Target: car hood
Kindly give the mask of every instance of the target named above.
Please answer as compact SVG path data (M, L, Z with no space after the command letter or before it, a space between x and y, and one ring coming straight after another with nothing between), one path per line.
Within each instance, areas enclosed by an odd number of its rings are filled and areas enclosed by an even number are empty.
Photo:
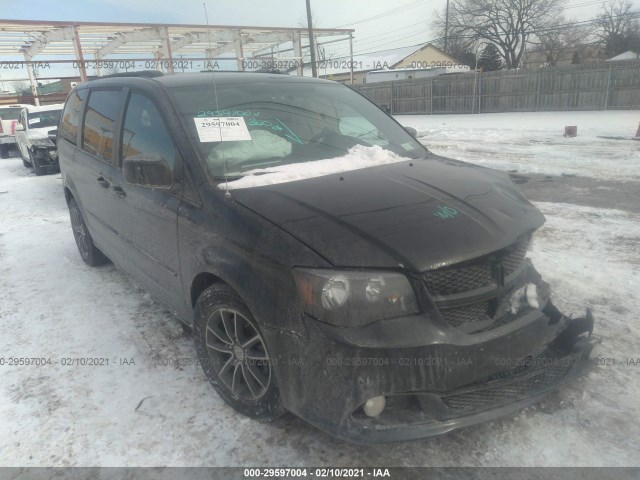
M493 252L514 243L519 237L536 229L544 223L544 216L523 195L507 175L497 171L437 156L415 160L274 185L232 190L234 200L264 217L299 239L335 266L354 267L401 267L416 271L423 271L448 265Z
M54 126L49 126L51 127L35 128L30 128L28 132L28 138L32 139L36 139L49 138L47 134L51 131L54 131L58 128Z

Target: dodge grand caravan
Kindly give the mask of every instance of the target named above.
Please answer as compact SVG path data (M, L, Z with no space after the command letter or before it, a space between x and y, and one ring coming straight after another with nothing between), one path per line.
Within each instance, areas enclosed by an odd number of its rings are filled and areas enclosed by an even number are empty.
M583 318L570 319L552 305L549 289L526 256L533 232L545 222L541 213L524 197L506 174L434 155L385 112L348 87L329 81L272 74L210 72L164 76L150 72L94 80L80 85L68 96L59 127L60 166L75 240L83 260L92 266L111 260L192 327L197 354L207 377L219 395L235 409L253 418L272 419L289 410L318 427L346 440L367 443L407 440L436 435L516 411L586 372L596 363L599 340L592 336L593 318L589 309Z

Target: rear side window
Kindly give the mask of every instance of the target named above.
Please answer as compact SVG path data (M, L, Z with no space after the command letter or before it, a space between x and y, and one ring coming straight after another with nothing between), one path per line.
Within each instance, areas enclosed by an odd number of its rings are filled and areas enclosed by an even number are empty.
M109 162L112 160L115 122L119 112L123 94L121 90L100 90L98 91L92 91L89 97L82 134L83 142L82 146L83 150Z
M63 111L62 118L59 129L58 135L63 138L74 144L76 144L77 135L80 122L82 102L86 97L87 93L86 89L74 91L69 97Z

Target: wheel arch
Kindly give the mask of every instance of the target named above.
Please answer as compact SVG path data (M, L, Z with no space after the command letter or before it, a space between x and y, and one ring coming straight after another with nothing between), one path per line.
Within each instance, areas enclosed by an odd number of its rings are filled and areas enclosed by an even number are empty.
M72 198L76 199L68 186L64 186L64 194L67 205L68 205L71 199Z
M202 292L214 284L219 283L230 285L218 276L210 272L205 271L197 274L190 283L190 295L191 307L195 309L195 305Z

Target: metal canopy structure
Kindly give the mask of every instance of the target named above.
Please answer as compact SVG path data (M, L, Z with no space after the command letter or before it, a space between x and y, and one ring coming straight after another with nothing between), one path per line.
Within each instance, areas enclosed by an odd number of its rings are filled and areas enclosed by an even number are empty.
M82 81L87 79L87 64L95 64L99 76L101 62L120 56L127 59L134 55L151 55L151 57L135 59L161 61L169 74L174 72L175 56L201 57L207 60L219 59L221 55L230 55L223 60L237 60L237 70L245 70L246 60L290 42L293 46L293 55L287 58L293 60L299 76L303 74L303 38L307 46L309 38L306 27L290 28L246 26L170 24L122 23L7 20L0 19L0 56L23 56L28 71L32 92L36 97L37 83L33 64L37 62L60 63L69 63L69 60L54 60L55 56L66 56L74 58L73 65L77 66ZM352 43L353 29L318 29L313 30L314 37L343 37L349 44L352 58Z

